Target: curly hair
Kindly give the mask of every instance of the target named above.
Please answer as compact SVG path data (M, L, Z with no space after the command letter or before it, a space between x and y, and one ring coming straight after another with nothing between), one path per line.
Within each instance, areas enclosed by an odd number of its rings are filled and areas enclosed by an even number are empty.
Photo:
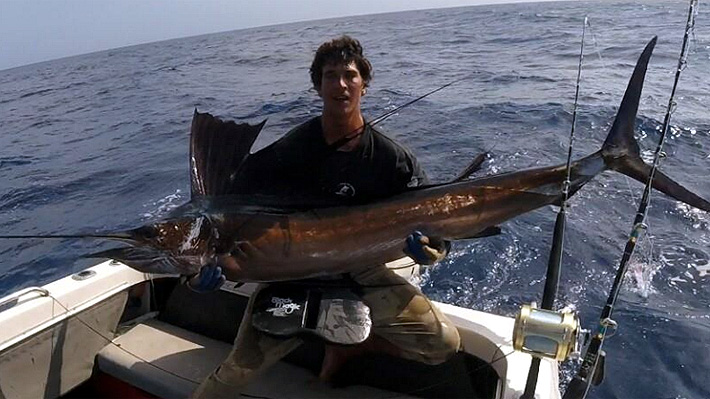
M322 72L325 65L333 63L339 64L340 63L349 64L354 61L363 79L364 86L367 87L372 77L372 66L368 59L363 55L362 47L359 41L346 35L340 37L324 43L317 49L315 56L310 68L310 76L315 89L319 89L322 82Z

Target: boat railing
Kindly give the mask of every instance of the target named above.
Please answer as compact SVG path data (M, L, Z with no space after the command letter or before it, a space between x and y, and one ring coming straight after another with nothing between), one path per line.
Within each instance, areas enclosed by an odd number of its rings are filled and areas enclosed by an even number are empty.
M7 310L15 306L21 302L25 302L37 298L51 296L48 290L42 287L32 286L20 290L4 297L0 299L0 312ZM36 293L39 294L28 298L23 298L32 293Z

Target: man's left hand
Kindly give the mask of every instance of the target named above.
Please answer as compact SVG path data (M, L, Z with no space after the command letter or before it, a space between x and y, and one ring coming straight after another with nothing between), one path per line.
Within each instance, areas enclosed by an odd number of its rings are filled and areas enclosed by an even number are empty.
M450 248L450 242L439 238L426 236L421 231L415 231L407 237L405 252L408 255L418 263L422 265L432 265L439 262L445 258Z

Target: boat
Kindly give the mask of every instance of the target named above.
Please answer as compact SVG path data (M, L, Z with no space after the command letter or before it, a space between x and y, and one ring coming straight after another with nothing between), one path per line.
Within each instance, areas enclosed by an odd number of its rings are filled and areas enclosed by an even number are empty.
M254 285L227 283L218 291L202 294L190 291L176 275L152 275L139 272L119 262L109 260L42 286L24 288L0 299L0 399L29 398L118 398L186 398L218 366L230 351L241 318ZM318 382L317 375L324 351L321 341L310 340L248 385L242 397L261 398L337 398L449 397L518 399L524 391L532 356L514 349L514 318L464 308L449 304L434 302L458 328L464 349L442 365L433 366L382 355L368 355L350 360L335 377L332 385ZM560 398L557 360L542 358L535 398ZM403 258L387 265L403 276L416 278L420 268L410 258Z

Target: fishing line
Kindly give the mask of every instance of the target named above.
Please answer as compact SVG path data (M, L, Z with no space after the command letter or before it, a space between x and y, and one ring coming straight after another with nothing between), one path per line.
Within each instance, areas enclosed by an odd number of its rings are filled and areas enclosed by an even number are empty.
M607 70L607 67L602 56L601 51L599 47L596 35L592 26L590 20L587 16L586 21L586 25L589 29L590 33L592 37L592 41L594 46L595 52L598 56L603 68Z
M112 234L89 234L67 235L60 235L49 234L45 235L0 235L0 239L76 239L97 238L102 239L125 240L131 241L130 237L126 235Z

